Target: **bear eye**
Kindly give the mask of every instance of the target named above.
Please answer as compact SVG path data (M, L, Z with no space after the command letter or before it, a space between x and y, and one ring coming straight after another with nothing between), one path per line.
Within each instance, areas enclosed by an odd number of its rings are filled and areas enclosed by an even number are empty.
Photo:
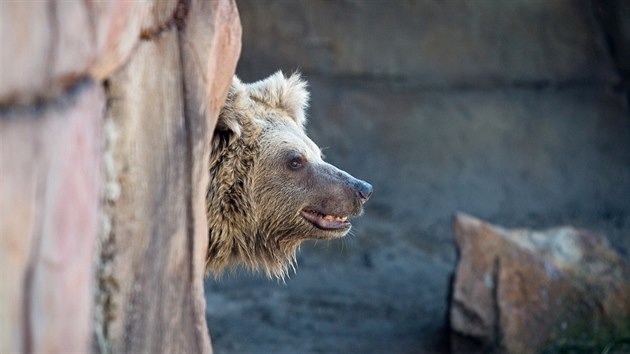
M301 169L304 165L304 162L302 158L298 156L291 158L288 165L291 170L297 170Z

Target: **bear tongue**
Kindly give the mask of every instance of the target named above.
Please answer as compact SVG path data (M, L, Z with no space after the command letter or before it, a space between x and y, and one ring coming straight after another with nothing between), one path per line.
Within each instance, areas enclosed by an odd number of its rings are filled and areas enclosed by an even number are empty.
M319 213L303 210L302 214L306 219L310 221L318 227L322 229L338 229L347 227L349 224L346 217L339 217L331 215L324 215Z

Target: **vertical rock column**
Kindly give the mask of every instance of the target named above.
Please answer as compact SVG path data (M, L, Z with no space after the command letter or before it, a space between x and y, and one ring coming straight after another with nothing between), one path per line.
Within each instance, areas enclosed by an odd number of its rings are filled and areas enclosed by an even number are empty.
M127 352L211 352L205 319L205 301L203 291L204 259L208 236L205 207L209 142L217 116L231 82L240 49L240 26L234 1L174 2L162 3L163 10L173 13L167 21L142 31L141 40L129 61L107 80L107 94L109 101L106 116L108 147L106 155L111 161L108 171L107 191L104 212L109 228L104 240L100 282L102 319L99 343L100 351Z

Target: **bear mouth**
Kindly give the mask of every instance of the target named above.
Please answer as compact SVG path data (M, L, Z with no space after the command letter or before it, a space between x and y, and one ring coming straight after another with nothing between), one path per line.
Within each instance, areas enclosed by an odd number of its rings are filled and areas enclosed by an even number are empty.
M305 209L301 211L301 215L307 220L315 226L320 229L327 230L340 230L349 228L351 224L348 220L348 216L338 216L327 214L322 213L312 210Z

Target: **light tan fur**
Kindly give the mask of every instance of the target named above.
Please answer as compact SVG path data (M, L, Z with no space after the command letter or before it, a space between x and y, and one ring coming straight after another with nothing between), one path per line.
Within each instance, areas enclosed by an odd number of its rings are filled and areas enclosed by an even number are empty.
M320 149L305 135L304 128L306 120L304 111L308 104L309 95L305 84L298 73L286 78L280 71L264 80L250 84L245 84L235 77L224 107L220 114L212 143L212 152L210 164L210 184L207 195L207 206L209 229L209 244L206 261L206 270L218 275L228 268L241 265L253 271L262 270L270 277L284 278L295 263L295 254L301 242L309 238L328 239L345 235L349 229L338 231L322 230L305 220L300 213L306 206L329 210L331 214L358 215L362 204L353 199L349 191L341 200L341 182L331 179L330 184L320 183L315 187L307 182L318 178L322 179L336 169L322 160ZM282 156L288 152L299 154L309 165L309 176L288 170ZM338 195L330 196L330 191L336 191Z

